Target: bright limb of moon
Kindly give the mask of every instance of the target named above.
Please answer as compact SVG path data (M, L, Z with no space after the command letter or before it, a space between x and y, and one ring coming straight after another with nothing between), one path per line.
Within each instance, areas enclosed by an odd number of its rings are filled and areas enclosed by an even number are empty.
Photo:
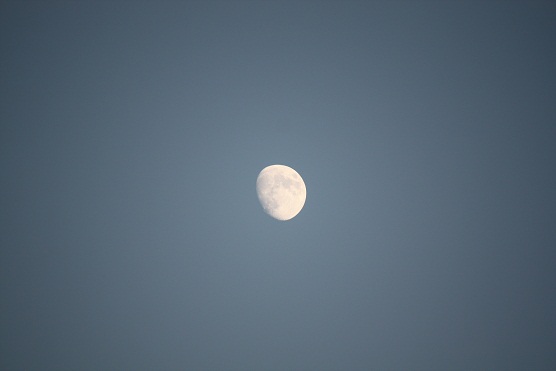
M298 173L293 169L284 165L272 165L263 169L258 176L256 186L258 198L265 212L272 217L279 220L288 220L294 217L300 212L304 205L306 198L306 189L304 181Z

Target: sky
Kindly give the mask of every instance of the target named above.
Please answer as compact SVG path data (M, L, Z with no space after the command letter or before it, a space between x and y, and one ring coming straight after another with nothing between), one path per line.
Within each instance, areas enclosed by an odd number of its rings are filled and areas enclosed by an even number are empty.
M556 4L548 1L4 1L0 12L0 369L18 370L555 370L556 358ZM260 170L275 163L290 166L302 175L308 191L304 209L285 223L267 216L258 202L255 185Z

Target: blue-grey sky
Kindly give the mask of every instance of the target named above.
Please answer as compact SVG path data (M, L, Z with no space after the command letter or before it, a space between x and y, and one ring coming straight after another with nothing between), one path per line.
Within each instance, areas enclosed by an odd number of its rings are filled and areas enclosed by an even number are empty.
M555 2L469 1L201 1L75 1L1 1L0 16L0 369L18 370L555 370L556 366L556 8ZM294 167L306 181L307 199L304 209L292 221L279 222L266 215L258 203L254 184L260 170L273 163Z

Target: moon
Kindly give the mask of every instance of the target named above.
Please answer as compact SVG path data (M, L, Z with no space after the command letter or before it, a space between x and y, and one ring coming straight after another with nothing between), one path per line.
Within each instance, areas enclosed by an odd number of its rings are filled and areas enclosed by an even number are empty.
M259 173L256 184L258 198L265 212L275 219L283 221L291 219L297 215L303 207L306 199L306 189L305 184L301 176L293 169L284 165L272 165L265 168Z

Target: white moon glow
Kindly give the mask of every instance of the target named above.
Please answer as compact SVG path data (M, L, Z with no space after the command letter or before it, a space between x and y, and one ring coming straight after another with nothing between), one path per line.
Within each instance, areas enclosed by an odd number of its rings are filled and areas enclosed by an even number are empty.
M272 217L279 220L288 220L294 217L300 212L304 205L306 198L306 189L304 181L298 173L293 169L287 166L281 165L272 165L263 169L258 176L256 184L258 198L265 212Z

